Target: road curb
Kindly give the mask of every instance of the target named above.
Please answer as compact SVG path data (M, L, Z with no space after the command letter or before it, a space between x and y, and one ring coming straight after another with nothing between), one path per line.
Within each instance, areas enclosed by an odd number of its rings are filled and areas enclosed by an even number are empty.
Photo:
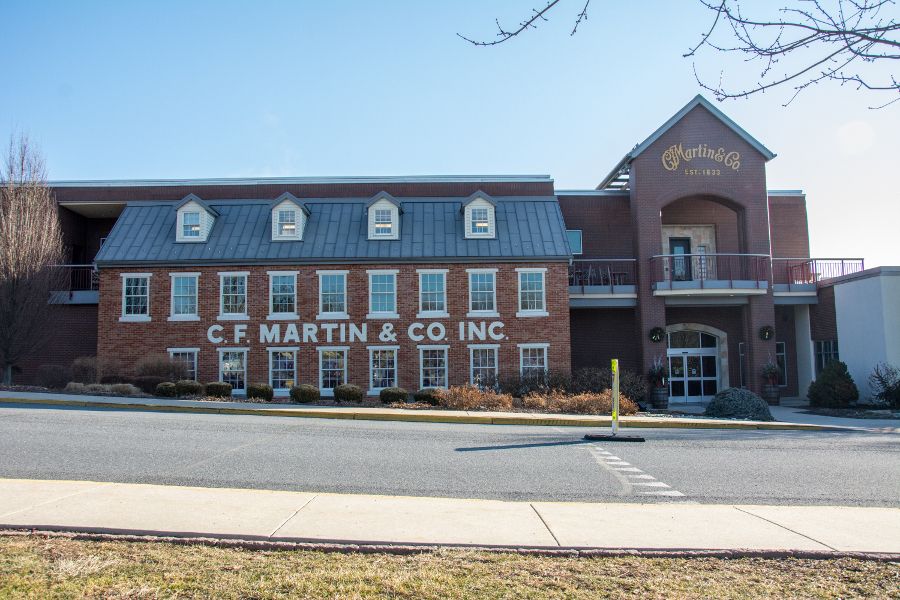
M722 550L580 547L545 547L442 544L394 544L327 541L299 541L187 535L148 535L125 532L101 532L84 530L5 526L0 531L0 537L35 537L69 539L83 541L165 543L180 545L195 545L265 551L312 551L334 553L354 553L408 555L434 552L445 549L453 549L550 557L600 558L607 557L682 558L690 559L701 558L736 559L740 558L833 560L846 558L878 562L900 562L900 553L794 550L777 549L769 550L747 549Z
M239 407L231 408L167 405L139 402L121 403L54 399L50 398L16 398L0 397L0 405L22 404L134 410L153 412L169 412L213 414L269 416L303 418L347 419L354 420L473 424L573 427L605 427L610 425L611 417L587 418L576 416L543 417L537 416L496 415L448 412L440 414L419 412L414 410L402 413L385 413L356 411L352 409L325 410L297 408L253 408ZM732 421L680 418L636 419L624 417L619 420L620 427L640 428L693 429L780 430L815 431L846 431L854 428L782 422Z

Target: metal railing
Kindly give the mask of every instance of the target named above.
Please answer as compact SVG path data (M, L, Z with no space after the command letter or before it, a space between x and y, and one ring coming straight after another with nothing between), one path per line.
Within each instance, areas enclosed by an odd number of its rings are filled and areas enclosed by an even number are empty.
M864 270L864 258L826 258L822 259L802 258L772 258L773 282L777 284L800 285L818 284L830 279L859 272Z
M569 266L569 285L585 287L590 286L603 286L608 287L613 291L616 286L634 286L636 279L636 259L630 258L607 258L603 259L575 259Z
M706 281L722 281L729 282L729 287L734 287L734 281L745 281L754 282L754 287L762 287L761 283L769 280L770 256L765 254L748 254L711 253L707 254L670 254L653 256L649 261L654 282L665 282L670 288L672 282L698 282L701 289Z
M94 265L76 264L68 264L66 265L56 265L55 268L63 271L60 277L61 285L66 289L54 290L61 292L84 291L99 291L99 274Z

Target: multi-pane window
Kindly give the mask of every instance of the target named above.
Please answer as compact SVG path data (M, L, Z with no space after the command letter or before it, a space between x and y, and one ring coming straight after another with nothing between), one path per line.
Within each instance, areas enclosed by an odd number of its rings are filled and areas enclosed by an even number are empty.
M431 387L447 387L447 350L445 347L439 348L432 348L422 347L420 350L420 387L424 388Z
M270 384L274 390L288 390L296 384L296 350L276 350L272 349L269 353L270 366Z
M200 222L200 212L184 212L182 215L182 237L187 238L199 238L201 233Z
M471 383L476 386L487 388L497 385L498 375L497 346L475 346L470 348L471 372Z
M487 207L473 207L471 210L471 234L490 234L490 209Z
M374 212L374 234L377 236L391 236L393 233L393 225L392 210L388 208L377 208Z
M197 381L197 367L198 349L170 349L169 354L172 361L183 363L186 371L186 378L190 380Z
M172 317L186 317L198 315L197 284L198 280L197 275L191 274L185 274L183 275L172 275L171 279L172 291L172 300L171 313Z
M535 270L519 271L519 311L524 312L545 312L545 299L544 272Z
M247 350L220 350L220 381L231 384L233 391L242 392L246 389L246 366Z
M397 386L397 348L370 348L370 389L375 390Z
M566 232L569 245L573 255L581 255L583 252L583 241L582 230L567 230Z
M291 237L295 236L297 232L296 215L296 211L291 209L281 209L277 211L277 232L278 236Z
M419 272L420 292L420 311L424 313L442 313L446 312L446 272Z
M319 274L320 280L320 313L325 314L344 314L347 312L346 299L346 273L331 273L323 272Z
M392 272L369 272L370 295L369 312L375 314L396 314L396 274Z
M469 310L473 312L496 312L496 306L495 272L477 271L469 272L470 300L470 306Z
M815 341L816 376L831 362L839 360L838 339L830 340Z
M221 312L222 315L238 315L245 316L247 313L247 274L220 274Z
M785 342L776 342L776 363L779 369L778 378L778 385L782 387L787 386L786 355L786 346Z
M334 388L346 382L346 348L334 349L320 348L319 352L320 362L320 388L324 394L333 393Z
M273 272L269 274L270 276L270 293L271 297L270 314L292 315L296 314L296 273L281 273Z
M522 345L520 348L520 370L522 378L538 378L544 376L547 370L547 345Z
M149 276L145 275L123 276L123 307L122 311L123 317L149 317Z

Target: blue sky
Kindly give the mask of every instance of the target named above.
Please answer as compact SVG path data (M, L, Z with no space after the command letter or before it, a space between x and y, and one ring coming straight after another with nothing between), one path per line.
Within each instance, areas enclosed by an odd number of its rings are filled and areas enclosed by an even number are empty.
M0 52L7 58L0 90L0 136L5 140L12 130L27 131L46 154L51 179L91 179L330 175L551 174L558 189L594 187L623 155L700 91L684 53L708 24L708 16L697 1L594 2L590 17L573 38L568 35L580 2L564 0L551 20L527 35L494 48L474 48L456 37L457 32L481 38L492 36L495 16L512 26L533 5L529 0L274 2L5 2L0 9ZM849 89L820 84L784 109L787 90L719 105L732 118L779 155L768 167L769 188L807 191L813 256L865 256L868 265L900 264L896 227L900 219L900 105L879 111L867 110L873 99ZM709 53L698 64L703 73L736 72L741 65Z

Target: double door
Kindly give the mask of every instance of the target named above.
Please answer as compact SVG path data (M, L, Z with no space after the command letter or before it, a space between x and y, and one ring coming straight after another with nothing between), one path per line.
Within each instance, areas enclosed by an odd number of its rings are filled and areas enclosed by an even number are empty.
M668 354L670 402L680 403L704 402L709 401L718 391L718 356L715 348L692 348L688 349L669 349Z

